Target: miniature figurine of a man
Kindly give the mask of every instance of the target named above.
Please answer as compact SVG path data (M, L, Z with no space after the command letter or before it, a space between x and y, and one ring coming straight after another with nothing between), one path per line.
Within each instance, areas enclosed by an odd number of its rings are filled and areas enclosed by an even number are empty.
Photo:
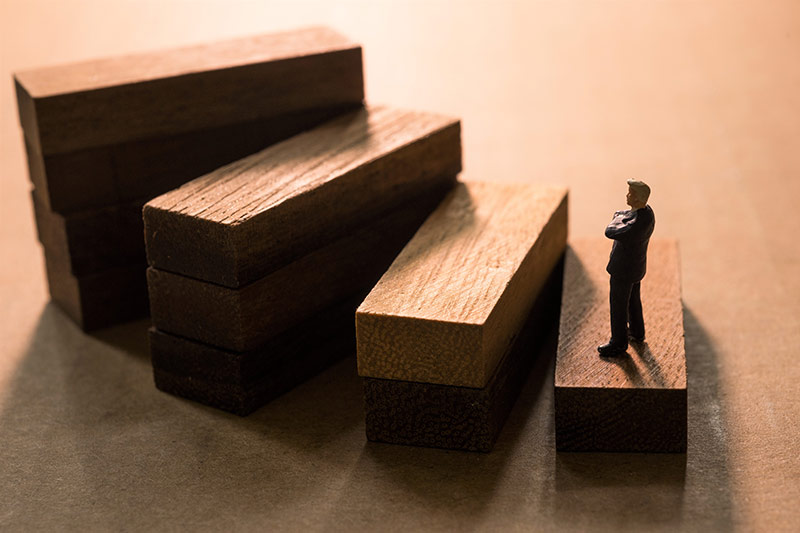
M616 212L612 221L605 230L605 236L614 240L606 271L610 274L610 314L611 338L608 343L598 346L598 351L601 356L612 356L624 354L628 347L628 335L635 341L643 342L645 338L645 331L640 294L640 283L646 272L646 255L650 237L653 232L655 223L654 214L647 202L650 194L650 187L642 181L628 180L628 192L626 200L631 209Z

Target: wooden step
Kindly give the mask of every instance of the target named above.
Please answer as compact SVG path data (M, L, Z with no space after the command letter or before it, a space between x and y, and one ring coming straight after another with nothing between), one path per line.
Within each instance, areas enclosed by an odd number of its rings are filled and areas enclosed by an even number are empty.
M330 29L318 27L169 50L88 61L15 73L21 124L33 151L43 156L151 138L156 138L203 129L263 119L298 111L359 103L363 100L362 48Z
M626 354L618 357L600 357L596 348L610 338L609 311L609 277L605 269L611 248L611 241L600 238L571 241L566 255L559 339L555 376L555 407L556 443L558 451L659 452L685 452L687 435L687 382L679 256L677 242L669 239L651 239L648 254L648 271L641 283L641 296L647 335L646 343L632 342Z
M567 233L567 192L565 188L539 185L466 182L458 185L426 221L359 308L356 316L359 375L366 377L477 388L485 387L514 336L518 333L536 297L564 251Z
M328 243L359 228L366 222L431 188L452 180L461 168L460 124L457 120L433 114L376 107L351 113L194 180L147 203L144 209L145 232L148 261L152 267L233 288L246 285Z
M388 443L487 452L491 451L500 432L533 367L540 373L539 378L550 369L550 362L555 354L561 287L562 263L561 261L542 288L530 314L485 387L473 388L385 379L364 378L366 433L369 440Z
M365 222L362 227L319 248L258 280L239 288L231 288L152 268L148 269L148 285L154 326L160 330L229 350L244 351L255 349L276 335L335 303L356 293L365 296L430 213L436 207L455 180L451 178L435 188L376 219Z

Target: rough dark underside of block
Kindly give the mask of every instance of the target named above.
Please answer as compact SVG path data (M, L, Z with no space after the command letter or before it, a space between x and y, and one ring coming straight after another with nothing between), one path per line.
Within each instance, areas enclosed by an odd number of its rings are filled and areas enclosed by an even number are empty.
M243 416L251 413L272 399L284 393L355 351L354 312L365 294L360 294L316 316L276 337L257 350L237 353L220 349L153 329L149 330L155 383L160 390Z
M542 290L525 325L486 386L481 389L372 378L364 378L364 385L367 438L372 441L399 444L485 452L491 451L499 433L525 382L545 340L557 327L563 261L557 266Z
M687 389L605 389L557 387L555 392L556 434L557 450L563 451L648 452L662 452L681 453L687 450Z

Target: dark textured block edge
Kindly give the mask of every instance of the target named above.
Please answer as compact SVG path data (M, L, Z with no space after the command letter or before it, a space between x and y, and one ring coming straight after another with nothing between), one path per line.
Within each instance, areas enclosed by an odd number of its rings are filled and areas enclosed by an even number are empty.
M79 214L83 211L130 203L144 204L149 200L206 173L361 107L360 101L347 104L304 110L261 119L196 130L173 135L145 139L97 148L84 149L64 154L42 156L26 142L29 177L36 190L38 200L44 209L68 215Z
M58 257L57 261L76 276L90 275L107 270L143 263L145 256L143 233L142 203L123 204L89 211L67 217L48 210L39 200L34 190L31 194L33 204L38 237L50 258Z
M687 446L687 389L644 389L628 388L606 389L575 387L555 387L555 409L556 449L560 451L685 453Z
M87 332L148 316L149 308L146 286L146 266L137 264L77 277L64 266L45 254L46 270L51 299L84 331Z
M271 400L295 387L344 357L355 353L354 312L364 295L360 294L334 306L276 337L258 349L246 352L231 352L150 328L150 346L156 387L165 392L186 398L242 416L249 414Z
M355 293L368 293L429 215L440 202L455 181L454 177L439 179L418 196L371 220L344 236L326 243L321 247L287 265L248 285L235 289L152 268L147 273L153 325L161 331L235 352L244 352L256 349L277 335Z

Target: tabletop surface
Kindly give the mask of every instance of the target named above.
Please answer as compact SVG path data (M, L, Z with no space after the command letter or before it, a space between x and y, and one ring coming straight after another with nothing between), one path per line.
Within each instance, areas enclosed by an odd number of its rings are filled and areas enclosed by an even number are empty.
M371 2L179 2L3 0L0 4L0 151L0 470L0 528L7 530L383 530L726 530L791 531L800 525L800 274L800 214L795 205L800 195L800 5L796 2ZM624 208L627 177L637 177L650 183L658 235L680 241L688 374L689 428L687 455L605 454L556 454L554 445L552 352L543 352L490 455L376 444L365 441L361 389L354 355L244 419L161 393L154 388L147 349L146 320L85 335L48 301L42 254L36 236L10 72L67 62L316 25L329 25L363 45L368 102L438 112L463 118L465 176L474 179L549 183L570 187L570 235L578 237L600 235L615 210Z

